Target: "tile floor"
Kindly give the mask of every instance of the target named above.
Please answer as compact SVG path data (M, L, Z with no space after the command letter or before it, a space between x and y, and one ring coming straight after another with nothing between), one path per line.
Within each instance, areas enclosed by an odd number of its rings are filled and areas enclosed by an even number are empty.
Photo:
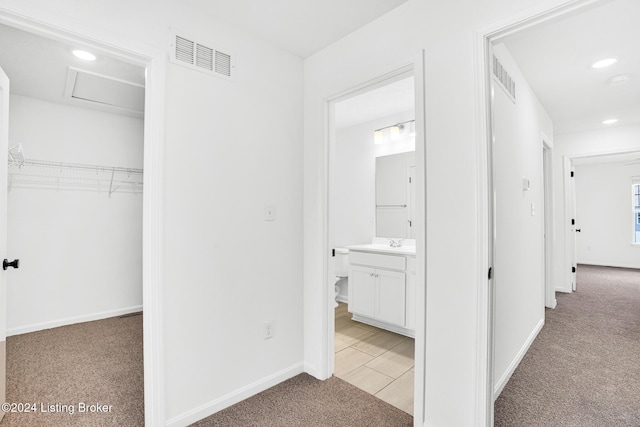
M341 303L335 310L335 366L334 375L410 414L413 415L414 357L414 339L358 322L351 320L351 314L347 310L347 304Z

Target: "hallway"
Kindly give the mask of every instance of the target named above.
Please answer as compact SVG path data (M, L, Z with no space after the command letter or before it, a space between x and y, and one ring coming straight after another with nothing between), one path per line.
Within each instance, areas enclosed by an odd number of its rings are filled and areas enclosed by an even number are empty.
M578 292L571 294L557 293L558 307L554 310L547 309L545 325L495 403L495 426L640 426L640 299L640 270L584 265L579 265L577 278Z

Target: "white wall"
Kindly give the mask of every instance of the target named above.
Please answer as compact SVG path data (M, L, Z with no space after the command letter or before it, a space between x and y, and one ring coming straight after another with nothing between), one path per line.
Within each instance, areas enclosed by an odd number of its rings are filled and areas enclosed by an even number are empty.
M375 235L375 158L382 153L391 155L391 152L382 150L380 146L373 145L373 130L395 123L413 119L416 115L412 110L377 119L364 123L336 130L335 148L332 152L334 157L332 181L331 202L331 223L334 246L339 247L357 244L370 243ZM388 150L392 148L394 144L384 144L384 149Z
M169 27L183 29L196 39L226 49L236 56L236 79L231 82L167 63L166 94L163 236L164 240L164 323L165 416L170 425L186 425L269 385L302 371L302 324L302 176L303 61L177 1L94 1L63 0L53 4L44 0L3 1L1 7L18 11L41 21L65 28L169 52ZM274 339L263 340L264 321L274 321ZM275 222L264 221L265 203L275 204Z
M640 268L640 246L632 244L634 229L634 216L631 209L631 179L640 175L640 164L627 165L628 162L575 165L576 214L577 226L582 230L576 237L577 263L619 267Z
M543 134L549 136L553 134L553 125L551 120L531 89L505 46L501 44L494 47L494 53L515 82L517 96L515 104L493 79L494 95L493 105L495 141L493 145L496 230L494 269L495 317L494 344L494 385L497 397L544 323L544 265L543 248L544 202L543 155ZM523 190L523 178L530 181L530 190Z
M511 1L503 0L432 2L410 0L398 8L306 60L305 65L305 150L304 154L305 188L305 279L305 360L311 373L321 374L322 310L318 303L324 290L322 215L324 168L324 102L331 97L408 63L425 49L426 149L426 236L427 295L426 300L426 398L425 402L426 425L441 426L450 425L465 426L474 425L482 409L478 402L477 374L480 346L478 297L480 271L478 237L483 233L485 224L478 224L479 154L477 147L479 122L476 110L477 81L474 72L474 31L540 5L534 0ZM564 1L549 1L544 4L549 8ZM529 242L519 242L517 249Z
M555 217L556 231L554 241L554 252L557 262L554 267L554 282L558 291L571 292L571 276L570 272L571 264L568 259L569 255L569 245L573 245L573 234L568 232L571 228L570 221L572 216L568 205L569 193L567 164L574 158L620 152L635 151L640 151L640 125L632 125L628 126L612 126L592 131L556 135L554 139L553 162L555 209Z
M7 326L9 335L142 310L142 194L114 193L109 197L107 187L102 192L10 187L8 194L8 254L21 260L20 270L12 271L7 278ZM143 123L140 119L46 102L12 94L10 101L10 146L21 143L28 159L138 168L142 167L143 141Z

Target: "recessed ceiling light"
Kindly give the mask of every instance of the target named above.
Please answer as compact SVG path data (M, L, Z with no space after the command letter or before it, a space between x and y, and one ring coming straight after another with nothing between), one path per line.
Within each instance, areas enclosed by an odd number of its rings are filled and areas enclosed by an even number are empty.
M77 57L86 61L94 61L96 58L96 56L89 52L82 50L74 50L72 53Z
M629 82L630 76L629 74L624 74L620 75L614 76L609 79L608 78L608 83L613 86L623 85Z
M617 58L608 58L596 62L592 64L592 68L603 68L611 65L616 62L617 62Z
M604 120L603 119L602 124L608 125L616 123L619 120L617 119L614 118L610 119Z

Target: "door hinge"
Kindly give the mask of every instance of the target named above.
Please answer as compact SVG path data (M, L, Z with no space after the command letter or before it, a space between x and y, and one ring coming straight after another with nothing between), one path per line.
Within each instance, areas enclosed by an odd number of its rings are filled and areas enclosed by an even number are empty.
M576 273L576 268L577 267L573 266L571 271L572 273Z
M409 183L412 183L412 179L413 178L409 177Z
M407 221L409 222L409 227L412 227L412 221L411 220Z
M332 249L332 257L335 257L335 249Z
M488 279L491 280L492 278L492 267L489 267L488 274Z
M575 219L572 219L571 221L571 225L575 225Z
M574 171L571 171L570 174L571 177L574 177Z

